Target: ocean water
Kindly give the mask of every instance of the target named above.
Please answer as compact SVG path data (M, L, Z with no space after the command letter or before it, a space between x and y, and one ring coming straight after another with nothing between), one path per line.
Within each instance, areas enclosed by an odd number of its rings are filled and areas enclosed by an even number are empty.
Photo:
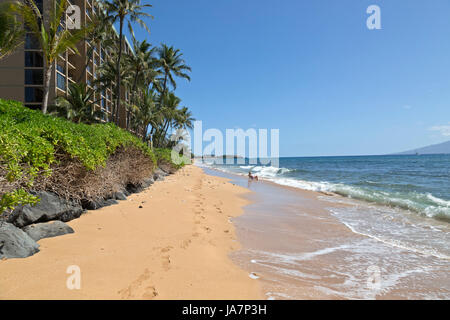
M419 155L415 156L371 156L337 157L281 158L278 167L250 163L247 158L244 163L231 165L217 164L210 160L205 161L202 165L228 173L246 176L249 171L263 180L300 189L323 192L319 199L329 203L328 212L351 232L359 237L352 240L345 237L316 236L314 232L307 236L309 247L283 252L274 252L264 248L250 249L243 253L248 258L250 267L257 264L265 272L273 271L290 279L280 284L278 288L286 288L294 280L299 279L320 291L334 297L351 298L367 298L372 292L366 288L367 270L376 260L383 273L383 293L398 298L416 298L421 299L450 298L450 191L450 155ZM278 298L295 297L295 288L288 292L278 290ZM343 282L331 285L329 281L321 281L326 273ZM303 219L307 216L293 208L291 216L296 215ZM325 220L316 225L318 229L330 222ZM273 228L274 232L285 233L279 228Z
M245 163L232 165L216 164L211 161L206 161L211 167L241 175L247 175L249 171L261 178L283 185L309 190L335 193L347 198L361 200L390 207L408 210L422 216L450 222L450 155L419 155L417 156L364 156L342 157L302 157L280 158L278 167L250 164L250 159L245 159Z

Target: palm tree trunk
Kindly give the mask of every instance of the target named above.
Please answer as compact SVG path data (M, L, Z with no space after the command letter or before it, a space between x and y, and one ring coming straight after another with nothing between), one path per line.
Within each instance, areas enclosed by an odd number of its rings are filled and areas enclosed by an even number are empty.
M47 112L48 101L49 95L49 89L52 71L52 63L51 63L45 67L48 69L46 69L44 82L44 92L42 109L42 113L46 114Z
M146 140L148 130L149 124L147 124L145 125L144 126L143 139L142 137L144 143Z
M86 78L87 68L91 59L93 56L93 47L90 47L86 56L87 56L87 58L83 69L77 81L78 82L82 82L82 80Z
M164 98L166 93L167 87L167 80L168 76L166 72L165 75L163 86L163 90L162 93L160 97L160 108L162 108Z
M119 125L120 102L121 84L121 80L120 65L122 53L122 47L123 27L123 19L121 16L120 20L120 24L119 43L119 49L117 62L116 67L117 74L116 85L116 114L114 118L116 124Z

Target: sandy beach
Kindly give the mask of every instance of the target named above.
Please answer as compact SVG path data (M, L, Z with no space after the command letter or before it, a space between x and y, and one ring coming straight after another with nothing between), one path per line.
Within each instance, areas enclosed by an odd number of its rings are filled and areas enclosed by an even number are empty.
M190 165L161 181L156 182L144 192L132 195L117 205L86 213L80 218L67 223L74 229L75 233L39 241L41 251L33 256L23 259L8 259L0 262L0 299L264 299L259 281L249 277L249 273L232 262L229 255L240 248L231 219L244 213L242 207L250 202L241 196L250 192L245 188L229 183L227 179L205 175L200 168ZM71 274L66 272L70 266L79 266L81 273L81 288L69 290L66 284Z

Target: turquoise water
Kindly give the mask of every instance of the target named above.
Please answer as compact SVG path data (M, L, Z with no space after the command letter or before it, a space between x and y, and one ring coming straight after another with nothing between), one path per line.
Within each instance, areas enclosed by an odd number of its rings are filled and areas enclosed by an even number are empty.
M247 174L251 170L253 174L276 183L308 190L331 192L350 198L407 210L411 211L423 216L450 222L450 155L419 155L415 156L365 156L343 157L305 157L279 158L279 167L250 164L249 160L245 158L245 163L230 165L212 164L215 168L239 174Z

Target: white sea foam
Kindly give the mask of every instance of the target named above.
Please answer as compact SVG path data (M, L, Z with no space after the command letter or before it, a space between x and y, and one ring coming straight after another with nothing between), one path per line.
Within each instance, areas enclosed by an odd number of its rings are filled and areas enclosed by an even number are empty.
M412 192L407 194L395 193L391 193L379 190L374 190L357 186L352 186L340 183L332 183L325 181L309 181L284 176L293 170L286 168L280 168L269 166L253 166L227 167L213 166L208 164L207 167L213 168L223 172L237 174L242 176L246 176L249 169L260 178L281 185L288 186L305 190L319 192L325 192L334 193L352 199L362 200L392 207L398 207L407 210L413 211L427 217L450 220L450 201L438 198L429 193L423 194Z

